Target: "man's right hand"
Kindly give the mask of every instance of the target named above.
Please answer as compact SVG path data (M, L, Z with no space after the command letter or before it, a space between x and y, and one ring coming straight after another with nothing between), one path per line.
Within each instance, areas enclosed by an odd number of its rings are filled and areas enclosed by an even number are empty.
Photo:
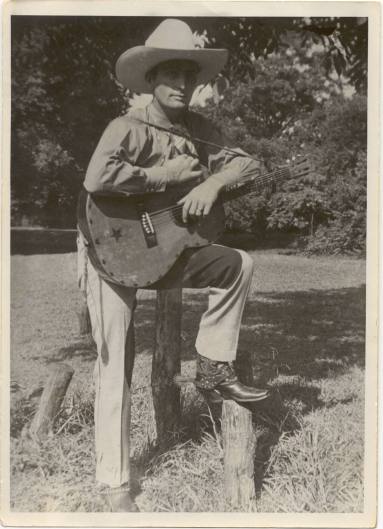
M168 185L177 184L189 181L190 180L197 179L201 178L203 174L201 169L196 169L199 165L199 160L185 154L182 154L173 159L170 160L165 163L164 166L167 170L168 174Z

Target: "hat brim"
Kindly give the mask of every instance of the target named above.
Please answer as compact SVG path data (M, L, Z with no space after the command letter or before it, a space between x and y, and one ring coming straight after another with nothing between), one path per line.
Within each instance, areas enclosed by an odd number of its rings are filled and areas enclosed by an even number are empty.
M158 64L172 60L189 60L195 62L199 65L200 69L197 75L197 84L204 84L211 80L222 70L226 63L228 58L228 51L224 49L201 48L188 50L181 49L177 50L161 48L156 48L144 46L138 46L128 50L121 55L117 61L116 66L116 75L117 79L124 87L128 88L134 92L143 93L151 93L152 90L150 85L145 78L147 73Z

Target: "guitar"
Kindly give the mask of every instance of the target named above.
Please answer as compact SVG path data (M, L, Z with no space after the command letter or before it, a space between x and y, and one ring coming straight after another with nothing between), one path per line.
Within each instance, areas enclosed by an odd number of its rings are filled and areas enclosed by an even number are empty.
M89 248L89 259L103 278L117 284L135 288L148 287L163 277L171 268L184 249L208 245L217 240L224 230L225 220L223 203L242 196L268 188L287 178L306 176L312 169L306 158L302 159L268 173L264 173L229 186L222 190L217 201L207 216L192 218L185 224L182 220L182 206L177 204L178 200L186 194L185 189L179 190L175 187L160 193L146 193L141 195L127 196L119 193L101 194L90 194L83 190L80 195L78 211L78 222Z

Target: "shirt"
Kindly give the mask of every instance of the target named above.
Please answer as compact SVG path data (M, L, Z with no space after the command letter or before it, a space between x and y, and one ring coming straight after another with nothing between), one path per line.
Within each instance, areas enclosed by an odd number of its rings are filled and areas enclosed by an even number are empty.
M84 186L88 192L122 192L128 195L150 192L165 191L168 178L166 161L180 154L187 154L197 158L204 167L225 185L234 183L245 177L252 176L258 171L260 164L252 158L240 155L245 153L237 148L235 153L226 151L220 147L214 147L184 138L170 130L175 128L163 112L152 103L143 109L131 109L128 113L113 120L105 130L97 146L87 169ZM187 110L181 125L177 124L176 129L183 128L188 135L224 146L228 146L219 130L208 120L198 113ZM152 123L169 130L167 131L160 130L146 123Z

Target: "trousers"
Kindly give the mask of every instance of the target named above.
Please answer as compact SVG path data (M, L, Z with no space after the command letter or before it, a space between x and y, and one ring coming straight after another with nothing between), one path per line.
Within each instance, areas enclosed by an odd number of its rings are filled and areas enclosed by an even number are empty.
M114 488L130 482L130 465L129 461L130 443L131 394L130 389L134 357L134 312L136 304L136 289L120 286L102 279L88 260L79 266L80 274L78 281L82 282L81 271L85 272L87 277L85 288L92 328L92 334L96 344L98 355L94 371L95 395L95 424L96 480ZM182 287L191 288L208 288L208 307L201 317L195 347L199 354L213 360L229 362L235 360L243 310L250 286L253 272L253 261L247 253L217 245L185 250L168 274L151 288L157 289ZM80 262L84 249L81 235L78 240Z

